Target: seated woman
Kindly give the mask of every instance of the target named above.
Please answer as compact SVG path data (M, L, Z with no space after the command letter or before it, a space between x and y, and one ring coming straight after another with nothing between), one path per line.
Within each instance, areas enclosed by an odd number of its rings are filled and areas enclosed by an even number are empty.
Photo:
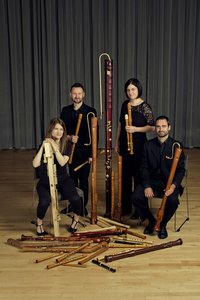
M51 144L54 156L54 163L56 164L57 182L57 189L61 195L64 199L68 199L71 207L74 214L72 219L72 223L68 229L69 232L73 233L77 231L78 224L79 220L79 216L81 211L81 199L78 194L76 189L75 184L71 177L69 177L66 166L71 152L71 142L67 142L67 137L65 125L61 119L57 118L53 118L50 122L48 126L46 136L44 140L32 162L33 166L36 170L36 175L39 179L37 186L37 191L39 198L39 202L37 208L37 214L36 227L37 235L41 236L49 234L43 229L43 220L45 216L47 210L50 204L51 200L49 181L47 173L47 164L44 160L44 143L49 143Z

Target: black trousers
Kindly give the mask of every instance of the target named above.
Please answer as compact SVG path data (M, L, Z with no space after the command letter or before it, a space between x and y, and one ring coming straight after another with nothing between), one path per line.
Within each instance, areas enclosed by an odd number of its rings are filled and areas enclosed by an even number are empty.
M84 204L86 208L88 201L88 197L89 185L88 180L90 172L90 165L89 163L87 164L77 171L75 173L73 164L71 165L69 165L69 172L71 177L74 181L76 186L80 188L83 191L84 195Z
M129 153L125 153L122 157L122 214L131 213L132 207L131 197L133 189L133 185L135 189L139 183L140 177L139 173L140 157L139 157L135 155L130 155Z
M142 221L146 219L150 221L154 220L154 217L150 210L148 200L145 196L144 193L144 187L140 184L139 184L132 194L131 198L132 202L136 209ZM169 220L171 219L179 205L178 194L178 189L175 189L174 193L167 198L167 200L164 214L163 219L161 223L161 227L166 226ZM160 198L160 201L162 201L162 196L164 188L164 186L159 186L153 185L152 188L155 196Z
M68 176L65 180L60 183L58 183L57 188L58 191L61 195L63 199L69 200L72 210L75 214L80 215L82 210L81 209L81 199L78 194L76 188L74 181L69 177ZM39 198L39 202L37 208L37 217L41 219L43 219L49 206L51 201L50 188L48 183L45 183L40 180L37 185L37 190Z

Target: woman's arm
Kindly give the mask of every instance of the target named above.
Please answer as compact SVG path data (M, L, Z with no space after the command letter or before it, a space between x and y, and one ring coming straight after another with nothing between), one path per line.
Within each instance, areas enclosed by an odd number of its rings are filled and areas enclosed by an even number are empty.
M44 150L43 142L39 150L34 158L32 162L33 167L36 168L40 166L41 164L42 157L43 153L43 148Z
M52 148L53 151L59 164L61 165L59 166L64 166L67 162L69 160L69 156L65 155L64 155L59 151L58 146L53 139L49 138L48 138L43 142L49 142L51 144Z
M61 155L63 154L57 149L58 150L54 151L55 155L57 160L60 165L60 166L64 166L68 161L69 160L69 156L65 155Z
M143 133L155 131L155 126L145 125L147 126L142 127L130 126L126 126L126 130L128 133L143 132Z

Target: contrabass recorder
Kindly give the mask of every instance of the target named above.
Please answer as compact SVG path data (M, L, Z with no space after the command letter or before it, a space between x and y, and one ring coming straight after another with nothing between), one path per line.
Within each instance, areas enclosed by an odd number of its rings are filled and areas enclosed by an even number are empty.
M97 221L97 183L96 179L97 175L97 166L96 168L97 162L97 116L96 118L95 115L91 118L91 122L92 140L92 162L91 187L91 216L92 224L95 224Z
M99 57L99 67L100 89L100 114L101 112L100 118L102 119L102 93L101 70L101 59L103 56L107 56L109 58L105 60L105 109L106 113L105 118L105 125L106 135L105 142L106 140L105 151L105 156L106 154L105 162L106 174L105 178L106 186L106 211L105 216L110 217L111 217L111 205L114 193L114 184L112 184L112 178L114 178L114 174L112 172L112 102L113 72L113 62L109 55L106 53L102 53ZM113 214L112 212L112 216L113 218Z

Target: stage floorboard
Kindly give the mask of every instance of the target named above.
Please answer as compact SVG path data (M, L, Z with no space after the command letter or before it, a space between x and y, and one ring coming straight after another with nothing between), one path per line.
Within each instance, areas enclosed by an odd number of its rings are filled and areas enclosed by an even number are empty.
M189 202L189 220L183 226L179 232L174 232L174 218L169 222L168 227L169 237L160 241L156 235L147 237L147 241L153 242L154 245L176 240L180 238L184 241L182 245L152 252L128 258L111 262L109 266L116 269L115 274L88 262L81 267L69 266L60 266L49 270L45 267L56 260L54 259L35 264L35 260L47 256L47 253L25 252L6 243L9 238L18 239L23 235L35 236L35 228L30 222L35 219L37 200L37 196L34 189L35 185L34 174L32 166L32 161L35 151L31 150L0 150L0 196L1 200L0 229L0 240L1 244L0 251L0 299L7 300L18 300L46 299L51 300L60 299L82 299L86 300L111 299L161 300L168 299L173 300L182 299L200 299L200 202L200 149L184 149L189 158L187 183ZM105 209L105 155L99 151L97 162L98 215L103 216ZM177 227L184 221L186 214L186 193L180 198L181 203L177 211ZM131 230L142 234L145 224L138 224L138 220L132 220L127 216L123 218L123 222L131 226ZM60 231L61 236L69 236L66 230L72 220L61 214ZM52 233L51 210L50 208L44 222L45 228ZM92 225L86 221L86 228L80 226L78 231L100 228L96 225ZM113 152L112 166L117 178L117 157ZM106 255L116 253L125 249L108 249ZM117 179L115 185L115 203L117 200ZM101 254L97 257L102 258L106 254ZM90 213L91 207L89 203L88 208ZM65 204L61 202L60 208Z

